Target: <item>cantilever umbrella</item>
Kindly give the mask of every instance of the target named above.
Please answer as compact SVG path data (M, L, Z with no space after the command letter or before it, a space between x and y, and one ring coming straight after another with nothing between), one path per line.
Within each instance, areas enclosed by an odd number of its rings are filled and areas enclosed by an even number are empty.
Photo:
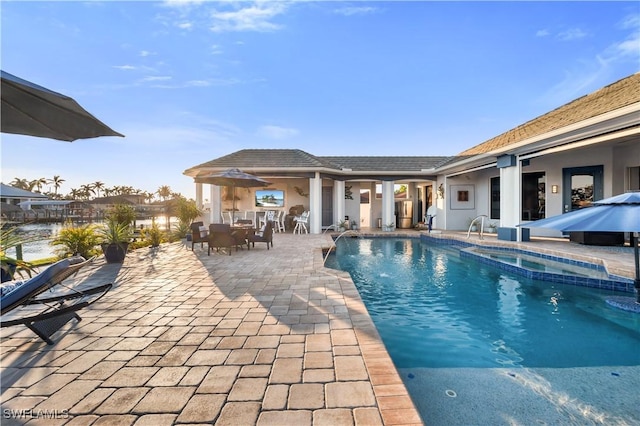
M101 136L124 136L110 128L92 115L71 98L5 72L1 70L1 115L0 132L56 139L70 142L79 139L93 138Z
M232 187L232 197L233 201L232 214L235 214L236 206L235 188L238 187L248 188L253 187L264 187L269 185L272 183L256 176L243 172L236 168L232 168L223 172L209 175L196 176L194 180L197 183L205 183L220 186L228 186Z
M517 225L524 228L547 228L559 230L565 232L577 231L590 232L628 232L633 233L632 243L634 248L635 268L635 287L637 291L637 302L640 303L640 258L638 244L638 233L640 233L640 192L629 192L594 202L592 206L567 213L531 222Z

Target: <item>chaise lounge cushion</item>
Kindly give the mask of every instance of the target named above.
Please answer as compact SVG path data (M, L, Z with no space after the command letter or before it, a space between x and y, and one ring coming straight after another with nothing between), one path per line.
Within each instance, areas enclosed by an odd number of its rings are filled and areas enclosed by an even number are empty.
M3 313L11 310L23 303L25 298L34 296L45 291L49 288L57 283L51 281L54 276L67 268L72 264L70 259L63 259L50 266L41 273L29 279L19 283L17 282L7 285L7 290L3 289L2 295L0 299L0 306ZM45 285L49 283L51 285Z

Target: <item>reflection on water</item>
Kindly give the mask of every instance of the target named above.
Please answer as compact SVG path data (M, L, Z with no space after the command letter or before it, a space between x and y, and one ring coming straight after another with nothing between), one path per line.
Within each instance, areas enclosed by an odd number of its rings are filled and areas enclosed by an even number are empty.
M35 241L30 242L23 245L23 259L27 261L32 261L55 256L55 247L49 244L52 238L54 238L63 227L61 223L31 223L18 226L17 234L22 236L26 239L35 238ZM152 219L146 220L136 220L136 228L142 226L146 228L152 225ZM167 226L166 221L164 217L160 217L155 220L161 230L165 230ZM15 249L9 249L7 254L12 257L16 257ZM173 216L170 220L170 229L178 221Z

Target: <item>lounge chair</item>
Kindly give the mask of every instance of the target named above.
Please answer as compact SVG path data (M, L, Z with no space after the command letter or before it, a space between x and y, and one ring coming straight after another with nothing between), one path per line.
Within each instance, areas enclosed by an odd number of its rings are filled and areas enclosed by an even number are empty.
M250 243L255 248L255 242L265 242L267 245L267 249L269 249L269 246L273 247L273 221L267 221L263 228L260 232L253 235L248 235L247 238L248 244Z
M200 221L201 222L194 222L190 225L192 237L192 252L196 243L200 243L203 249L203 243L208 241L208 233L204 223Z
M2 328L17 325L25 325L49 345L54 343L50 337L72 319L82 320L76 312L98 300L111 289L112 283L105 284L90 288L73 288L63 284L64 280L76 274L82 268L90 263L93 259L86 260L81 257L74 257L58 261L37 275L25 281L15 281L2 284L0 301L2 320L0 324ZM49 297L43 297L42 293L50 289L54 292ZM63 287L65 291L58 291L58 287Z
M244 230L232 231L230 224L209 224L209 233L207 241L208 243L208 255L210 255L211 250L215 248L218 252L222 248L227 248L230 256L232 247L236 247L236 251L244 245L246 244L248 249L248 243L247 243Z

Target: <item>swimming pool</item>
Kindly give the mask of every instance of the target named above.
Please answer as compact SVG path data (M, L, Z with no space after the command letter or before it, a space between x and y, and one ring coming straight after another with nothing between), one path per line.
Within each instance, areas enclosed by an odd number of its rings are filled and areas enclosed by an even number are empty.
M480 384L487 373L495 377L501 371L500 380L512 382L525 377L524 371L553 371L554 380L575 369L604 369L614 378L613 373L625 366L635 370L640 364L640 315L612 308L604 301L611 291L536 280L521 276L460 256L459 250L448 246L424 244L417 239L357 238L337 241L336 256L328 256L327 266L349 272L391 356L425 421L429 424L457 424L458 418L434 418L434 404L438 397L426 389L443 379L443 386L468 388L469 378ZM445 399L457 399L458 392L452 389L441 389L439 396ZM472 413L471 424L477 424L477 413Z

